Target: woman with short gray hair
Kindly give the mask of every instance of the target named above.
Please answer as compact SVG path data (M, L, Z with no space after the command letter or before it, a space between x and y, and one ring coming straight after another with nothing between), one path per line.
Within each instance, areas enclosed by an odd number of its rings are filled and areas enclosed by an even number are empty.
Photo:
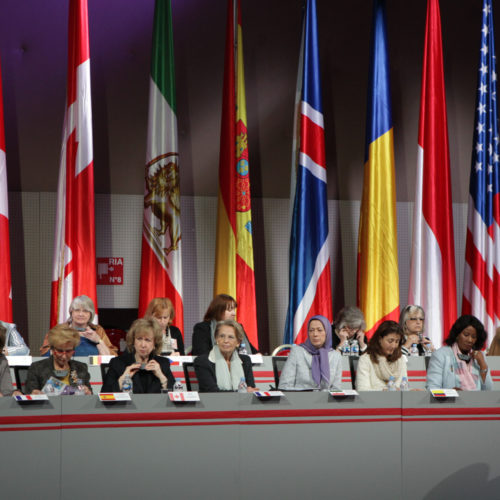
M332 347L340 352L347 346L351 345L357 341L359 348L359 354L363 353L367 348L367 340L365 335L366 325L363 313L359 308L352 306L348 306L341 309L333 326L335 335L332 335Z
M79 345L75 349L75 356L104 355L117 355L117 349L110 341L104 329L99 325L92 323L95 315L95 307L93 302L87 295L82 295L74 298L69 307L69 319L61 325L69 326L79 332L81 340ZM50 348L47 334L40 350L41 355L47 355Z

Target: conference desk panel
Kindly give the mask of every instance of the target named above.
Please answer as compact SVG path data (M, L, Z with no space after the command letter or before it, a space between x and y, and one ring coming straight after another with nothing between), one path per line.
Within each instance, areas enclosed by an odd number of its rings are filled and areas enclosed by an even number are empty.
M241 456L242 484L241 499L272 498L313 498L322 499L399 498L401 487L400 481L393 476L401 476L401 416L400 412L401 396L399 392L385 393L365 392L354 398L334 398L323 392L308 393L289 393L276 403L270 402L260 403L250 399L242 407L251 414L251 408L265 408L273 414L264 421L253 420L242 424L239 437L244 445Z
M436 401L426 392L362 392L356 398L334 399L325 392L287 393L280 400L260 401L250 394L201 394L201 402L176 405L167 400L165 395L133 395L130 403L104 405L94 396L52 397L46 403L23 406L8 398L0 398L0 433L3 450L8 450L8 458L1 469L2 491L7 498L34 497L70 498L163 497L194 498L208 495L215 498L267 499L279 496L327 498L471 498L498 498L500 471L498 425L500 418L500 392L464 392L455 400Z
M336 400L327 393L286 393L285 397L269 401L259 401L251 394L202 394L200 403L174 405L163 395L133 395L131 403L102 405L95 396L51 397L43 418L47 440L51 442L60 434L60 467L51 467L46 473L46 480L60 485L60 498L88 498L90 490L97 498L132 497L147 494L149 498L164 498L166 493L179 498L197 498L209 492L212 497L233 499L275 498L276 494L307 495L314 492L316 498L329 498L333 489L343 498L355 498L361 495L387 494L396 499L401 485L384 472L389 467L400 477L401 465L401 397L399 393L363 393L359 398ZM45 442L41 446L29 423L24 421L25 432L17 432L18 444L29 450L34 444L45 457ZM0 409L0 428L2 437L15 432L4 426L4 414ZM384 461L374 461L384 442ZM26 412L25 407L14 407L21 420ZM60 414L51 410L54 401L60 404ZM18 467L21 457L13 457L12 467ZM360 481L360 470L367 480Z
M2 452L2 463L0 467L0 497L5 498L60 498L60 488L59 479L61 464L61 445L60 418L62 410L62 401L60 397L38 404L21 405L12 398L3 396L0 400L0 445Z
M480 392L459 392L459 397L436 400L429 392L412 392L402 393L402 436L403 498L409 500L416 499L469 498L494 499L500 498L500 391L482 391Z

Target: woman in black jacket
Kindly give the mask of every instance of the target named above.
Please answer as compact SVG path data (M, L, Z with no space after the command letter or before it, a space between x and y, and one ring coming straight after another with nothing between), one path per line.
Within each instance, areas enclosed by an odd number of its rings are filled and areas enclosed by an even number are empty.
M172 389L175 380L171 372L169 359L160 357L163 342L161 328L155 319L137 319L132 325L127 334L126 340L127 344L127 352L117 357L111 359L101 392L122 392L123 384L127 376L131 378L133 386L133 393L160 393L162 389Z
M234 298L226 294L219 294L210 303L204 317L204 321L194 325L192 340L192 350L191 354L195 356L209 353L214 344L214 335L217 322L227 320L235 320L237 304ZM241 325L240 325L243 336L242 342L244 342L249 354L254 354L259 351L250 343Z
M233 320L225 320L217 323L214 336L215 344L209 353L198 356L194 362L194 366L199 385L199 392L206 392L235 391L245 388L248 393L256 391L250 357L238 353L238 348L243 338L243 332L241 326Z

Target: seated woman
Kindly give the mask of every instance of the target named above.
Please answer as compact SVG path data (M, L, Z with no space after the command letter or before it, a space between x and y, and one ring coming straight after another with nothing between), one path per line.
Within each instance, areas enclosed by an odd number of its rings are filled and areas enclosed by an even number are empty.
M2 353L7 356L25 355L29 355L30 350L29 349L20 333L18 332L15 324L6 322L0 321L0 327L4 327L6 330L6 338L4 346L0 351Z
M487 355L490 356L500 356L500 327L497 327L495 335L489 347Z
M217 322L227 320L235 320L237 304L233 297L225 294L220 294L213 299L208 307L204 317L204 321L194 325L192 340L192 355L208 354L214 345L214 335ZM244 342L248 352L254 354L258 352L249 342L242 326L243 338L242 342Z
M416 344L418 349L418 355L421 356L429 354L435 350L430 339L423 335L424 330L425 314L423 308L417 305L407 305L401 312L399 320L399 323L403 330L404 336L404 342L402 346L402 353L407 356L411 356L411 348L413 344Z
M171 300L167 298L153 298L150 302L145 313L145 318L154 318L160 325L162 332L163 343L161 353L163 355L179 355L184 356L185 354L182 334L178 327L170 326L175 316L175 312Z
M5 356L2 352L6 342L7 336L7 329L4 325L4 323L0 322L0 397L21 394L18 390L14 391L12 381L10 374L10 369L7 360Z
M74 356L106 355L117 355L117 349L110 341L103 328L99 325L91 324L95 314L95 308L91 299L88 296L82 295L74 298L69 307L69 319L63 324L71 327L78 331L82 339L75 352ZM46 355L49 349L48 334L47 334L40 349L41 355Z
M240 324L231 319L218 322L214 332L215 344L209 353L198 356L194 362L194 366L199 385L199 392L237 391L242 377L247 385L247 393L256 391L250 356L238 354L238 347L243 339L243 331Z
M367 340L364 332L366 328L365 320L362 311L358 308L353 306L349 306L342 309L338 314L337 319L334 324L335 335L332 336L332 347L341 352L345 344L351 345L355 339L359 345L359 354L365 352L367 345Z
M360 357L357 368L356 379L356 387L357 391L387 390L389 381L393 376L394 387L399 390L403 378L407 376L407 370L405 358L402 355L401 348L403 337L403 331L399 324L394 321L384 321L379 326L370 340L365 354Z
M162 389L172 389L175 379L171 372L169 360L160 356L163 343L161 328L155 319L136 319L126 334L127 351L119 356L111 359L101 392L122 392L123 382L127 375L131 378L133 385L133 393L160 393Z
M341 354L332 348L332 336L330 323L326 317L318 315L311 318L308 324L308 339L302 344L293 346L281 373L279 389L286 390L309 390L314 389L339 390L341 386Z
M28 370L25 391L28 394L41 394L42 390L49 379L53 378L65 384L74 388L83 388L84 394L92 394L92 390L90 384L90 376L88 370L87 364L71 359L81 339L79 332L65 324L54 326L48 333L48 341L50 348L50 357L33 363Z
M430 389L437 389L446 388L460 390L492 390L492 379L484 356L481 350L485 344L487 335L483 325L476 317L469 315L463 315L457 319L450 330L449 336L445 341L446 345L433 352L429 362L426 387Z

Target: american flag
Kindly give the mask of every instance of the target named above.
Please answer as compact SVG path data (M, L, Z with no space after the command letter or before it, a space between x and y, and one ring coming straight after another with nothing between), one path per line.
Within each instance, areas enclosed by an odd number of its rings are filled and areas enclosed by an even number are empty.
M499 143L496 92L496 76L492 4L491 0L484 0L482 22L480 55L478 73L478 83L469 195L467 232L462 310L462 314L472 314L482 321L488 333L490 341L500 321L500 278L499 274L500 266L500 212Z

